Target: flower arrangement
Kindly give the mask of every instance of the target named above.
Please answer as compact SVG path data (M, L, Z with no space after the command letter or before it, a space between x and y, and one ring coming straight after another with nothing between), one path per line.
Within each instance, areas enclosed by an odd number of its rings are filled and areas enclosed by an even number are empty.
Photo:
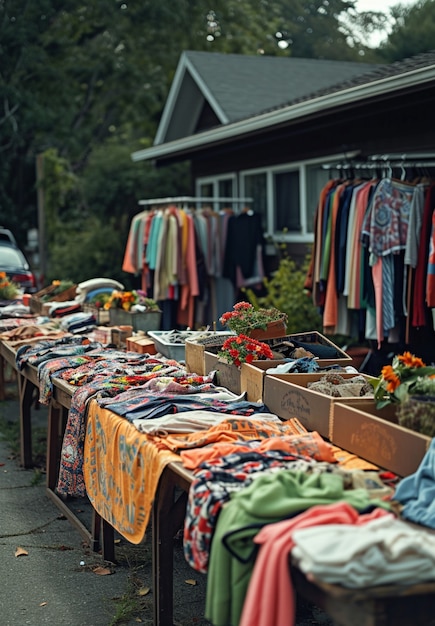
M144 291L140 290L122 291L114 290L103 305L105 310L116 308L125 310L126 311L146 312L157 311L161 311L156 301L148 297Z
M287 315L275 308L255 308L252 304L242 301L237 303L233 306L233 310L225 313L219 318L220 323L239 335L241 334L248 335L253 331L258 329L265 331L269 323L275 321L283 321L284 325L287 323Z
M0 300L11 300L15 299L18 295L20 291L20 289L18 285L12 281L8 280L6 273L2 271L0 274Z
M404 352L403 354L394 356L392 365L387 365L382 368L380 377L374 387L374 397L378 409L392 403L402 403L408 400L410 396L422 396L426 395L435 396L435 367L427 366L420 358L413 355L409 352Z
M251 338L245 335L242 334L228 337L217 354L218 358L230 364L240 367L242 363L250 363L255 360L268 359L273 359L273 353L271 349L267 344Z

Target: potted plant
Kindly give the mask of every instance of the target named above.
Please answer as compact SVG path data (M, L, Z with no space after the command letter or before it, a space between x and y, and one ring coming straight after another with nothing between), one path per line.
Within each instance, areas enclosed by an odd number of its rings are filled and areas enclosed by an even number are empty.
M9 280L5 272L0 272L0 300L13 300L17 297L20 292L19 286L14 282Z
M396 416L400 425L410 429L432 437L435 436L435 367L427 366L420 358L413 355L409 352L404 352L403 354L394 356L392 364L384 366L378 379L374 386L374 397L378 409L389 405L396 405Z
M122 291L114 290L110 296L104 304L104 309L109 311L110 320L110 324L115 326L120 325L131 325L134 331L143 330L143 331L156 330L160 330L161 316L161 311L156 301L148 297L145 292L140 290Z
M240 369L242 363L251 363L255 360L268 359L273 359L273 353L271 349L267 344L254 339L246 335L240 334L241 335L231 336L226 339L217 354L218 360L229 364L233 364Z
M222 325L225 326L238 335L244 335L256 339L265 339L285 336L286 332L287 315L274 307L264 308L257 308L247 302L243 301L235 304L232 311L227 312L222 315L219 320Z

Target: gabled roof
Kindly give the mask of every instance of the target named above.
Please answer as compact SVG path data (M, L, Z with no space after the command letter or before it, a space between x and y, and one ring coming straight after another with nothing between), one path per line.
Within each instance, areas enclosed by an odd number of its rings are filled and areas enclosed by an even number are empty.
M133 161L156 159L188 158L197 151L217 143L224 143L241 139L245 136L267 130L285 124L296 124L301 120L316 115L322 115L344 106L348 107L382 98L394 98L398 93L418 91L426 86L435 84L435 50L391 64L375 66L360 65L365 71L369 66L372 71L354 75L328 86L321 87L311 84L311 89L307 93L292 97L286 101L232 122L220 121L221 125L194 134L194 128L187 129L185 136L171 139L166 138L160 146L156 141L154 147L132 153ZM175 95L179 90L171 88L173 102L168 101L164 111L168 116L172 108L175 117L181 103ZM164 124L164 114L160 127Z
M278 107L290 101L304 97L314 91L332 86L339 81L349 80L368 71L373 65L363 63L284 57L258 56L188 51L182 53L155 139L155 145L180 138L194 133L205 104L210 106L214 114L214 125L225 124L256 115L263 111Z

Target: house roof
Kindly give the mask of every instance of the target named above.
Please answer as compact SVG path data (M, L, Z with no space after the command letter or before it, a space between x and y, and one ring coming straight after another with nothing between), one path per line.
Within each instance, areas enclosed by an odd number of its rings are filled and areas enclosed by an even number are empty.
M435 80L435 50L388 65L373 65L299 59L216 54L220 61L226 60L226 74L232 74L231 62L259 60L281 61L276 66L284 67L286 62L295 62L295 83L299 84L299 88L277 87L267 106L259 84L260 79L249 81L250 97L254 102L241 118L241 106L232 104L234 97L225 98L225 90L220 86L209 65L207 73L201 74L194 66L191 59L214 57L216 53L183 53L168 98L156 138L154 147L133 153L131 158L135 161L178 157L187 158L197 150L217 142L233 141L245 135L286 123L296 123L301 119L320 114L341 106L352 106L355 102L393 95L404 89L415 89ZM312 80L304 80L303 67L307 73L309 67L324 67L330 73L335 63L352 66L347 68L344 76L337 73L335 82L319 84ZM210 104L216 116L216 126L195 134L195 127L205 100ZM196 86L203 99L196 97L196 109L188 100L183 84L183 80L191 81L190 87ZM245 102L246 81L242 79L242 74L238 73L239 83L237 91ZM177 124L184 124L184 137L176 132ZM292 71L288 71L288 82L280 76L280 83L291 82ZM286 89L289 96L284 100Z
M278 107L290 101L304 97L314 91L330 87L340 81L349 80L366 72L373 66L364 63L295 58L214 53L195 51L182 52L154 143L158 144L185 136L192 133L205 101L215 113L215 124L225 124L256 115L263 111ZM191 115L186 129L186 111Z

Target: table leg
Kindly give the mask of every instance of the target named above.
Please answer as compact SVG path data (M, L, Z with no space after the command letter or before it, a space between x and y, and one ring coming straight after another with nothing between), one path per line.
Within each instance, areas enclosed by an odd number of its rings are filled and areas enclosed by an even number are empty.
M18 375L18 382L20 402L20 437L21 465L25 468L29 468L33 467L32 448L31 408L33 402L35 386L32 382L23 375Z
M61 440L62 426L65 418L64 413L68 411L62 407L56 401L52 399L49 406L48 417L47 440L47 474L46 483L48 488L54 491L56 487L58 478L61 452Z
M0 356L0 401L4 401L6 399L5 380L5 372L6 362L5 358L1 355Z
M174 536L182 526L185 515L187 492L183 491L181 495L176 498L176 491L177 481L168 466L163 471L156 494L152 511L152 556L154 607L154 626L173 626L173 558Z

